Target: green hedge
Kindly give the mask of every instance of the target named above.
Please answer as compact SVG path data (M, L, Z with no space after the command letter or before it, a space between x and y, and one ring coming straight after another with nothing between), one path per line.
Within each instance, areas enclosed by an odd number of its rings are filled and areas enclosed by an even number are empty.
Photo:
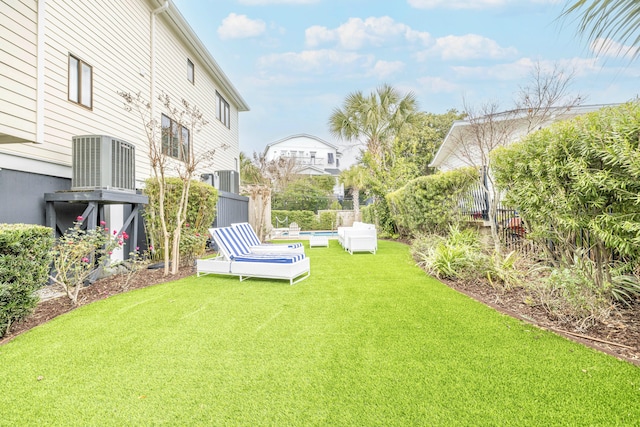
M297 210L293 211L283 210L271 210L271 222L275 228L284 225L275 220L276 218L282 221L286 218L288 219L287 225L296 222L304 231L313 230L329 230L337 227L337 212L322 212L318 218L314 212L310 211L303 211Z
M51 261L51 250L54 240L51 228L36 225L18 224L0 224L0 336L5 335L13 323L29 315L38 303L38 297L34 292L47 283Z
M180 248L181 262L188 263L204 253L209 234L208 230L212 225L216 215L216 207L218 199L218 191L210 185L199 181L191 181L187 210L186 220L183 227ZM154 259L163 259L163 240L159 216L158 183L155 179L147 179L144 192L150 198L144 214L148 237L154 248ZM166 178L165 214L168 220L169 233L174 233L171 225L175 223L175 218L182 189L182 180L178 178Z
M478 176L476 169L468 167L417 178L408 182L405 186L386 196L393 217L401 234L410 237L414 236L419 233L446 233L450 225L457 223L457 205L459 201L470 189L473 184L477 182Z

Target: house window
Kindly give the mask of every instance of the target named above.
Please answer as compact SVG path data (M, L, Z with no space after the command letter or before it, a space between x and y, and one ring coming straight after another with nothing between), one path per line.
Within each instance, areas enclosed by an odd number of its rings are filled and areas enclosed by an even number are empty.
M230 128L230 110L228 102L216 91L216 94L218 101L217 118L228 128Z
M316 154L316 152L311 152L310 155L310 162L312 165L315 164Z
M334 163L334 153L328 153L327 163L331 165L335 164Z
M92 67L73 55L69 55L68 86L68 100L81 105L92 110L92 94L93 78Z
M187 76L188 80L192 83L194 83L194 76L195 74L194 69L194 65L192 61L188 59L187 60Z
M162 133L162 146L163 154L187 162L189 155L190 133L188 128L182 126L178 123L162 113L161 119Z

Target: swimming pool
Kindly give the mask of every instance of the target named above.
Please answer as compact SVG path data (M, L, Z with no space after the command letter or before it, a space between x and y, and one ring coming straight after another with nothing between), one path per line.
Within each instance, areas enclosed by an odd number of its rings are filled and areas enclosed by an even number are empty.
M299 233L301 238L302 237L307 238L310 236L325 236L331 238L337 238L338 236L337 231L317 230L319 231L302 231ZM284 237L288 237L288 232L286 231L281 235Z

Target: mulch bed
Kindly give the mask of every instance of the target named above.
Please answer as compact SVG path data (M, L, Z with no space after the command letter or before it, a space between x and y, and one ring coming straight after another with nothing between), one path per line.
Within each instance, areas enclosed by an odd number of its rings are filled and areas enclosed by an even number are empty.
M585 330L578 329L576 325L568 321L553 318L542 306L526 304L528 293L524 288L516 288L506 292L493 288L486 282L469 283L452 281L440 279L446 284L452 288L495 309L500 312L534 325L542 329L550 330L565 337L640 366L640 301L630 307L618 307L606 322L599 322Z
M640 366L640 302L629 308L619 308L607 322L594 325L586 331L580 331L572 324L551 318L544 308L525 304L527 294L524 289L517 289L507 292L502 292L484 283L466 283L442 280L449 286L503 313L545 329L551 330L568 338ZM194 267L182 267L176 275L163 276L163 269L143 269L129 275L116 275L99 280L81 291L78 305L74 306L66 296L57 297L40 302L32 314L11 327L10 333L0 340L0 345L6 343L16 336L34 327L83 305L131 290L178 279L195 274Z
M195 274L195 267L183 267L174 275L164 276L164 269L146 268L131 274L114 275L97 281L81 290L78 300L78 305L74 306L70 299L65 295L41 301L31 315L11 326L10 332L0 340L0 345L5 343L24 332L32 328L83 305L131 290L175 280Z

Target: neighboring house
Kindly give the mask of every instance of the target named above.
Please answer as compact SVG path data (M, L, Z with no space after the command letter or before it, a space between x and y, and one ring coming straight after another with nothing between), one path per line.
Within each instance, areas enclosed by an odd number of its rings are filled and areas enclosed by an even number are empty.
M490 177L486 175L487 158L489 150L497 147L515 142L525 136L535 122L534 131L548 126L556 122L573 118L580 115L599 110L606 105L589 105L571 107L554 108L544 115L544 119L532 118L524 111L508 111L496 114L489 118L479 118L475 120L461 120L455 121L429 166L441 171L447 171L467 166L473 166L481 169L480 179L489 192L493 191ZM480 185L474 190L471 205L462 209L477 219L482 218L486 220L488 216L489 196ZM475 142L480 134L487 139L484 144Z
M442 171L455 169L466 166L483 166L482 158L488 154L481 151L488 146L481 147L473 142L474 134L473 127L481 126L482 119L472 121L466 120L459 120L454 122L440 147L429 166ZM495 140L508 144L516 141L524 136L531 122L523 112L508 111L503 113L496 114L491 120L494 125L503 121L511 122L494 133L504 132L505 137L495 135ZM603 108L606 105L590 105L588 106L577 106L569 108L555 108L548 114L546 119L535 125L536 130L546 127L555 122L565 120ZM495 148L496 144L490 144L491 148ZM488 130L484 135L491 135Z
M271 161L280 158L294 158L299 166L298 174L305 175L322 175L335 177L334 194L340 198L344 197L344 186L338 179L340 172L340 160L343 154L339 151L339 147L317 137L305 134L293 135L267 145L264 152L265 161Z
M136 112L126 111L118 91L141 94L142 98L151 102L151 116L173 133L165 148L175 162L181 162L185 145L194 144L195 152L216 149L214 164L198 172L202 174L226 171L239 172L239 145L238 112L248 111L249 107L171 1L155 0L84 1L80 0L5 0L0 3L0 172L0 222L45 224L44 194L71 189L72 165L72 138L84 135L106 135L133 144L135 148L135 188L139 189L151 174L147 153L147 138L142 120ZM197 133L178 125L156 97L167 93L175 107L180 107L183 99L200 109L208 123ZM111 212L115 218L122 214Z

